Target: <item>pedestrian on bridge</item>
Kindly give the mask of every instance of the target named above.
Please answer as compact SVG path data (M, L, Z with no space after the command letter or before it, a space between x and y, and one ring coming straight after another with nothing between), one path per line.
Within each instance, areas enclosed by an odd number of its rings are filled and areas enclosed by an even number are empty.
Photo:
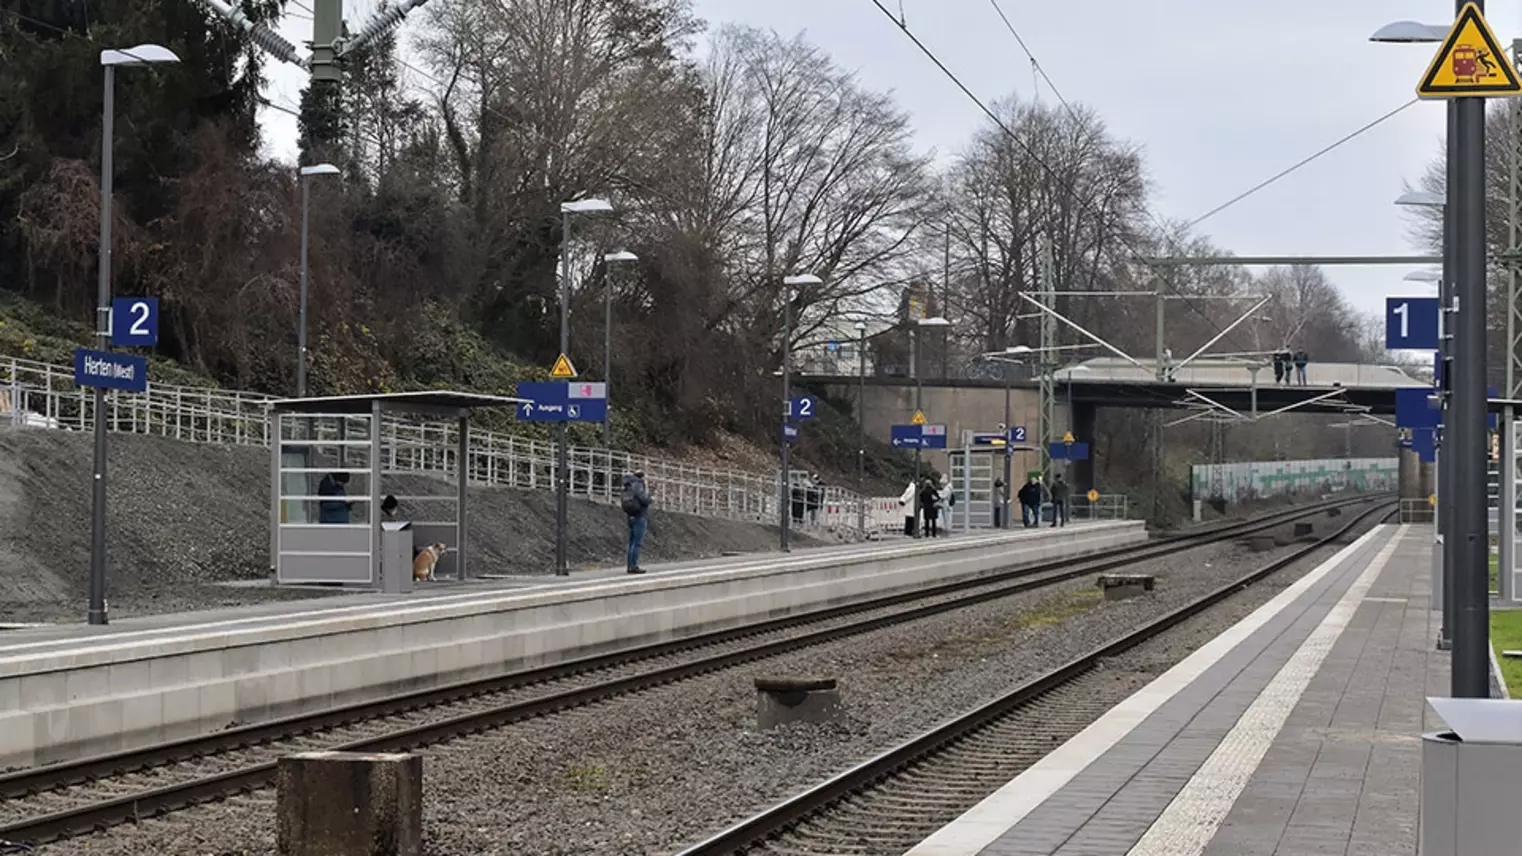
M643 470L639 470L630 475L624 475L621 506L627 517L628 523L628 540L626 572L630 574L643 574L644 570L639 566L639 551L648 526L648 512L652 500L645 483Z
M1296 374L1296 379L1299 385L1303 386L1307 386L1307 376L1308 354L1305 349L1301 348L1296 351L1293 357Z
M1287 370L1287 368L1282 358L1282 354L1276 351L1272 356L1275 382L1277 384L1282 383Z

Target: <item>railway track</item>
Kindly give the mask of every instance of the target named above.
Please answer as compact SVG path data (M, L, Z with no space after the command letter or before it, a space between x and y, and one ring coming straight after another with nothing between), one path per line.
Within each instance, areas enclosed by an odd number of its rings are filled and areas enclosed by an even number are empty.
M1306 546L1031 681L989 703L820 784L681 852L678 856L719 856L723 854L772 854L776 856L872 856L904 853L1062 744L1156 676L1099 667L1220 603L1230 596L1343 537L1369 517L1395 514L1394 504L1387 502L1358 513L1337 531Z
M415 748L580 706L901 623L1057 584L1071 579L1263 531L1327 511L1377 501L1369 496L1313 504L1078 558L1014 567L972 579L648 646L586 658L489 679L430 689L312 714L241 727L146 748L0 775L0 842L44 843L260 788L272 783L279 756L318 749L377 751Z

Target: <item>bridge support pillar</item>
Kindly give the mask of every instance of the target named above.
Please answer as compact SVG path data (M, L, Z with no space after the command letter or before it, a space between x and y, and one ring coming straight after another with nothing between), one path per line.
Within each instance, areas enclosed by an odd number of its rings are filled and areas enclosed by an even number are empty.
M1095 487L1095 467L1094 463L1098 448L1095 442L1095 431L1097 424L1097 406L1090 403L1076 403L1069 401L1069 422L1072 432L1076 438L1089 444L1090 453L1086 460L1072 462L1071 467L1070 481L1075 496L1082 496Z

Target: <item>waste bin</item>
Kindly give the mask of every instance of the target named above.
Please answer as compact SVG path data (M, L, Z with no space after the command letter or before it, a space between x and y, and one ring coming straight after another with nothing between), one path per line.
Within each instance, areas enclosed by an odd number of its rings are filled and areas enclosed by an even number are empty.
M382 521L381 564L382 591L388 593L410 593L413 589L412 569L413 557L413 536L411 521Z
M1426 699L1450 730L1422 734L1420 825L1421 856L1492 856L1517 852L1517 843L1522 840L1522 811L1518 811L1522 793L1522 700L1430 698Z

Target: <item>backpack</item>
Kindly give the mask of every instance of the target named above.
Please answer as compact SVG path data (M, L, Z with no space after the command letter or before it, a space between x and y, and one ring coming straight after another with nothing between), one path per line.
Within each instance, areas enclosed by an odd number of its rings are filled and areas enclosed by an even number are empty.
M626 515L633 516L638 514L644 509L636 490L636 482L631 482L624 486L621 498L621 506Z

